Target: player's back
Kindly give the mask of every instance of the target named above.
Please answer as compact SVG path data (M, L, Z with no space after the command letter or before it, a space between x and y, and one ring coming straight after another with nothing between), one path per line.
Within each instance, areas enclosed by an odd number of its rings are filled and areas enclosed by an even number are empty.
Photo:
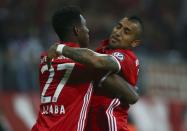
M76 63L70 59L62 56L52 60L51 68L49 69L45 62L46 54L43 54L41 60L39 67L40 87L41 100L40 109L37 121L35 125L32 130L35 131L39 130L40 131L82 131L84 128L87 112L87 110L92 92L91 75L85 76L85 74L88 74L88 70L85 69L83 65ZM81 74L81 79L80 77Z

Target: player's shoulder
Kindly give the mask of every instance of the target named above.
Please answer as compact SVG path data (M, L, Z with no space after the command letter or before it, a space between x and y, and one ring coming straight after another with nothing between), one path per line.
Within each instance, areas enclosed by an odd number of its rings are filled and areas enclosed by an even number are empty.
M137 55L132 51L134 50L126 49L119 49L121 50L116 50L116 52L120 52L120 53L130 57L134 59L137 59Z
M138 58L134 51L130 50L126 50L126 52L125 50L126 54L134 60L137 60Z
M116 57L117 59L121 61L126 60L133 60L134 61L138 59L135 53L131 50L124 49L126 50L122 49L115 49L117 50L112 50L112 55Z
M127 50L125 51L127 56L134 62L135 62L136 66L140 65L139 64L139 60L137 56L134 51L130 50Z
M119 51L116 51L112 52L112 55L118 59L118 60L123 61L124 60L126 56L125 53Z

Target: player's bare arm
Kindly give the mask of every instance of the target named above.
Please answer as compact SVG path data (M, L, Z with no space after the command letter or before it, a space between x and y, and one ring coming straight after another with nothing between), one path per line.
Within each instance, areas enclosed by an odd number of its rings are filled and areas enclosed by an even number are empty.
M54 56L55 58L57 53L64 55L64 56L69 58L73 60L86 65L90 67L99 69L108 70L115 72L119 71L119 66L117 62L114 57L110 55L100 54L93 51L87 48L74 48L66 46L62 47L64 48L58 51L58 45L52 45L49 50L48 53L48 57L50 61Z
M114 96L120 98L120 99L122 102L123 103L134 104L138 101L139 97L139 96L134 87L131 85L121 77L120 76L115 74L112 74L108 76L102 81L102 86L99 88L104 88L105 90L111 92L109 93L113 93Z

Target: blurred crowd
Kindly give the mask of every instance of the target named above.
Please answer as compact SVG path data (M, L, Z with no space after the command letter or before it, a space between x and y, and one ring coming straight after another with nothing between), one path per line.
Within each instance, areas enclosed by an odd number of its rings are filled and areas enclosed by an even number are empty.
M182 60L187 58L187 53L186 55L187 47L187 2L184 0L164 0L166 1L158 0L117 0L113 1L103 0L50 0L1 0L0 5L0 64L0 73L1 75L0 80L1 82L0 87L5 90L14 89L22 91L32 90L37 88L37 64L41 52L49 47L57 38L51 26L51 17L54 11L63 6L71 4L78 5L80 6L86 16L88 25L90 29L91 43L91 47L93 48L97 46L99 40L107 38L113 27L121 18L127 15L135 14L139 16L144 20L145 32L143 43L141 47L136 50L140 55L159 57L170 59L177 61Z
M38 73L38 66L40 54L44 50L48 49L51 44L58 40L51 26L51 17L54 11L65 5L78 5L83 11L83 15L86 17L88 26L90 30L90 48L95 49L97 46L99 41L108 37L114 25L122 18L127 15L138 15L143 20L145 32L142 45L135 50L138 55L142 66L141 67L140 77L138 86L142 87L146 86L145 82L148 81L147 86L163 88L161 90L162 92L164 86L169 89L168 87L173 88L171 93L178 91L177 95L182 97L185 96L187 92L185 88L186 84L187 72L186 64L187 58L187 0L0 0L0 91L17 91L22 92L37 91L39 90ZM170 106L177 104L165 102L163 105L163 100L149 99L150 95L155 94L144 89L142 91L146 99L142 101L142 99L131 112L137 125L139 124L143 131L147 128L148 131L170 131L172 127L171 122L167 123L166 117L171 110L167 111ZM180 116L176 116L173 122L176 125L172 131L179 130L177 122L182 121L181 131L187 129L187 103L185 102L179 106L181 110ZM157 63L157 66L148 70L148 63ZM150 126L143 127L142 121L147 122ZM145 113L141 120L140 118L143 112ZM179 111L179 108L176 109L172 112ZM158 120L161 123L153 123ZM160 124L165 125L158 128ZM167 71L167 67L172 69ZM144 78L147 74L148 78ZM158 75L154 76L156 72ZM173 69L173 63L175 67ZM177 65L182 63L182 65Z

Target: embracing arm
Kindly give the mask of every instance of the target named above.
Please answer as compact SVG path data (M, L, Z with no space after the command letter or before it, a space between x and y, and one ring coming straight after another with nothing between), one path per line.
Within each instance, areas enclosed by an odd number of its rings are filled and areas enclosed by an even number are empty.
M93 51L87 48L74 48L67 46L60 44L62 45L52 45L48 52L48 56L51 60L52 55L49 54L56 53L61 54L69 58L82 64L84 64L90 67L105 70L109 70L115 72L119 71L120 69L120 67L117 60L112 56L110 55L100 54ZM59 48L59 46L63 46L63 48Z
M101 69L115 71L115 72L119 71L119 67L117 62L114 57L110 55L100 54L93 51L87 48L72 48L67 46L65 47L64 48L62 54L67 57L72 59L76 61L91 67Z
M102 87L100 88L103 88L110 92L114 94L114 96L120 98L120 99L122 102L123 103L133 104L137 102L139 98L139 96L137 92L135 90L133 86L132 86L121 77L115 74L112 74L107 77L106 77L102 83Z

